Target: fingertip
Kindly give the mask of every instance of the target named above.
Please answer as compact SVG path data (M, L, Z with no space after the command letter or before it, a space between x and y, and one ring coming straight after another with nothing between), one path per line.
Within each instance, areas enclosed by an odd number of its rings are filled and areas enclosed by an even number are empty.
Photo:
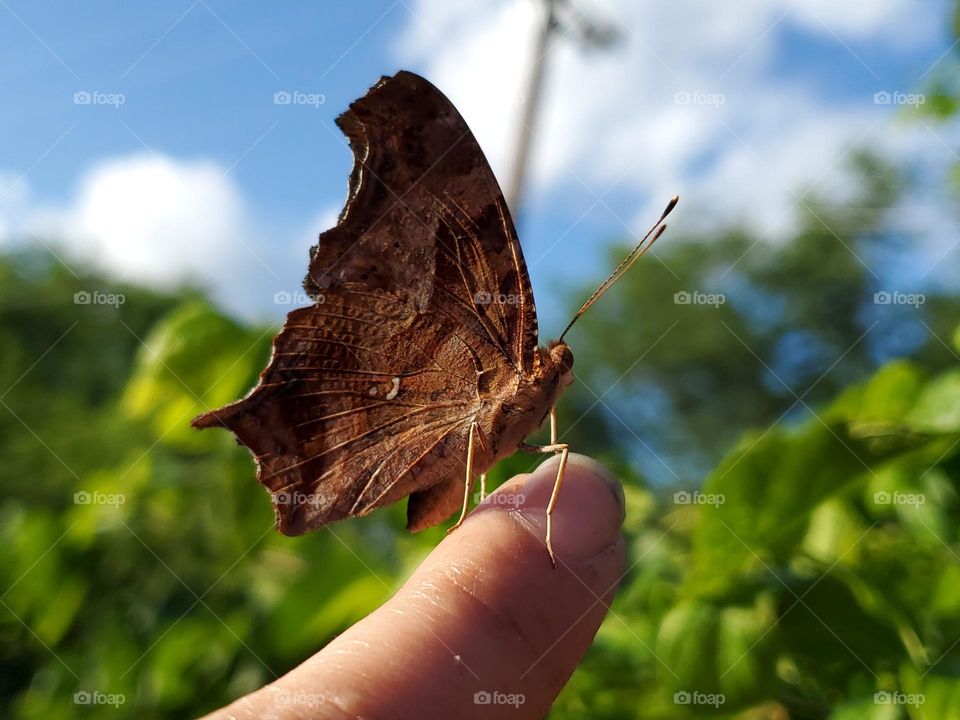
M588 456L572 453L568 457L563 479L552 515L552 545L559 560L578 561L592 558L616 542L625 517L625 502L621 483L601 464ZM515 507L520 520L546 540L546 514L557 480L560 458L550 458L519 483L514 482L504 487L504 497L490 498L492 508Z
M445 538L387 604L339 637L308 663L312 681L328 688L341 707L368 717L421 718L424 705L433 708L438 717L482 718L499 716L474 698L495 692L524 699L519 707L497 708L516 720L543 717L589 647L614 596L625 563L625 546L619 531L624 516L623 492L611 474L592 459L571 453L553 517L553 543L558 559L557 569L551 565L545 544L545 517L558 470L556 460L547 461L529 475L512 478L477 507L460 528Z

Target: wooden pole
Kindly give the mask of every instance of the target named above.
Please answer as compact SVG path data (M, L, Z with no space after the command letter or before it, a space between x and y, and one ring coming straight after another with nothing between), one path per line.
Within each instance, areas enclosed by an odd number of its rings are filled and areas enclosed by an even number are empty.
M544 0L544 13L534 48L526 92L523 98L516 138L516 151L507 186L506 200L515 224L519 225L523 192L539 109L541 104L548 60L553 37L559 30L569 34L586 47L607 47L618 39L618 32L610 26L590 20L576 8L572 0Z
M516 154L510 177L506 199L515 223L519 223L520 204L524 181L526 175L530 149L537 114L540 104L551 37L558 26L556 16L556 0L545 0L545 13L534 48L533 62L530 70L526 92L523 97L519 124L517 128Z

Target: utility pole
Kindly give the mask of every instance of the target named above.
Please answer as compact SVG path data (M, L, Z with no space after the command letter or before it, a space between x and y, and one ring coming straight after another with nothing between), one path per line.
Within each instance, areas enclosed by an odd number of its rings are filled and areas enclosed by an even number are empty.
M547 63L554 36L558 33L570 34L587 49L609 47L619 38L619 34L612 26L588 18L573 5L574 0L543 0L544 13L533 50L533 56L528 78L527 91L523 97L518 127L514 163L511 170L506 200L516 224L520 215L522 194L538 112L541 101Z

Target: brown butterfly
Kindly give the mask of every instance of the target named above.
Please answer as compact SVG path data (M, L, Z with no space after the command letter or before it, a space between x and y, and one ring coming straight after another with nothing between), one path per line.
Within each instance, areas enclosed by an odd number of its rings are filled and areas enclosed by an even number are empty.
M312 250L304 286L314 303L290 312L257 386L243 399L193 419L195 428L226 426L253 452L260 481L272 494L279 531L294 536L350 516L359 516L408 496L407 527L411 532L434 526L462 509L456 528L465 520L476 474L485 494L485 473L496 461L518 450L562 455L547 512L546 545L554 565L550 522L566 466L568 446L557 441L555 401L572 380L573 355L562 338L538 348L537 314L520 245L500 188L474 136L450 101L428 81L408 71L383 78L337 119L355 155L346 204L335 227L321 234ZM677 202L675 197L653 228L577 313L566 329L664 232L663 220ZM551 444L536 447L523 441L550 416Z

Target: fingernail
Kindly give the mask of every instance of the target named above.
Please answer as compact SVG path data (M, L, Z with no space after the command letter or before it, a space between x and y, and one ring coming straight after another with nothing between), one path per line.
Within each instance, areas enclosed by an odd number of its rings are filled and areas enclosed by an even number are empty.
M552 543L558 558L585 559L591 558L615 543L625 516L624 496L621 484L607 469L591 458L577 454L569 454L562 487L552 517ZM525 496L519 510L522 517L545 532L545 514L556 479L559 457L544 463L529 476L519 491Z

